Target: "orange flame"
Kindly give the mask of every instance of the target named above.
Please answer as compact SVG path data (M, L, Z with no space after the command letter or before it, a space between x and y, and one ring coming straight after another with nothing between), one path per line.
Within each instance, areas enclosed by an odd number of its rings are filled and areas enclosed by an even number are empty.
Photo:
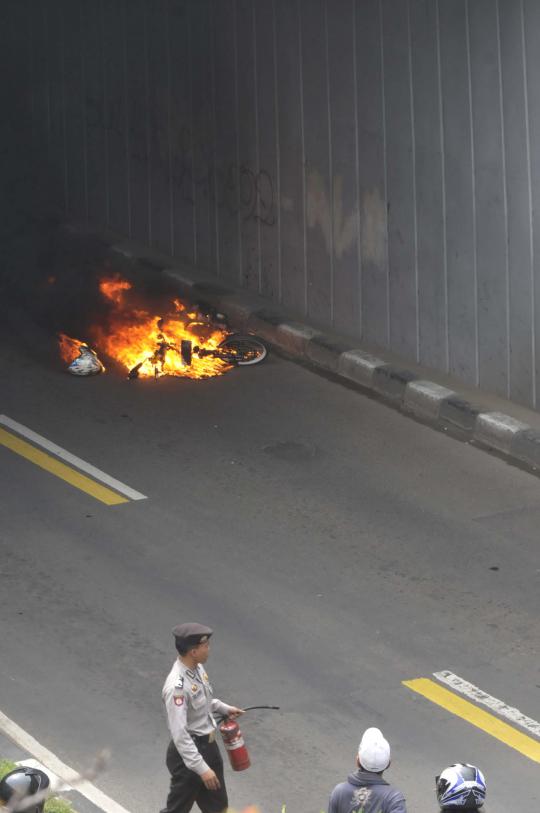
M102 352L118 361L129 371L139 364L138 377L159 377L163 375L183 376L196 379L213 377L229 370L231 366L219 359L210 357L199 358L194 353L190 365L186 364L180 352L182 340L190 340L194 346L202 346L206 349L216 349L220 343L227 335L227 331L212 329L205 325L204 330L198 325L185 324L175 317L162 319L158 316L138 311L136 321L121 319L111 325L107 331L98 328L95 333L97 346ZM158 354L160 347L162 352Z
M59 346L61 358L68 364L80 355L80 348L88 345L84 342L70 337L67 334L61 333L58 336Z
M124 296L125 292L131 289L132 285L129 281L121 279L118 274L109 278L103 278L99 283L99 288L101 292L105 297L119 306L124 305Z
M88 331L93 346L99 355L103 354L119 362L129 372L137 367L137 377L160 377L164 375L180 376L199 379L217 376L231 369L231 365L221 359L208 356L201 358L193 351L190 361L181 355L182 341L191 341L191 347L214 351L229 334L225 328L217 327L192 309L188 311L185 303L176 298L172 303L172 313L163 318L142 308L130 308L126 306L125 295L132 287L130 282L116 275L102 278L99 282L99 290L113 307L107 317L106 326L97 324ZM79 348L85 343L60 333L59 341L62 358L69 363L79 354Z

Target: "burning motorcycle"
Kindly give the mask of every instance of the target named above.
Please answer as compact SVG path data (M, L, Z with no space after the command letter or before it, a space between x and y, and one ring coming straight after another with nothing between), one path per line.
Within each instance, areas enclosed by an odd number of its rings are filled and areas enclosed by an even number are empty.
M167 315L160 315L148 309L132 289L132 283L115 274L99 280L99 291L104 301L103 314L87 330L90 341L84 342L60 333L59 338L61 356L68 365L69 372L78 375L92 375L104 369L98 359L95 351L122 366L127 372L128 379L149 377L176 376L202 379L222 375L235 366L244 366L259 363L267 356L267 348L258 337L232 333L228 326L224 315L207 306L190 304L177 299L172 301L173 307Z
M194 345L193 340L181 339L179 348L176 343L165 340L164 334L158 334L158 344L155 351L145 359L137 364L129 371L128 379L137 379L141 370L146 365L154 368L154 378L164 374L164 367L169 351L179 355L184 366L191 366L194 355L200 358L212 357L232 366L247 366L256 364L264 360L267 355L267 348L260 339L252 335L232 334L228 336L215 348L207 348Z

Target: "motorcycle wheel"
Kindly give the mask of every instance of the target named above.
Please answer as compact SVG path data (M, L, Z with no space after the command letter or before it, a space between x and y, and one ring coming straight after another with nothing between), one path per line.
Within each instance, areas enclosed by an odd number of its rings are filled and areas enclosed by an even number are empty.
M232 357L233 363L242 366L246 366L256 364L264 360L267 355L267 349L261 340L249 335L232 334L220 343L219 348L224 350Z

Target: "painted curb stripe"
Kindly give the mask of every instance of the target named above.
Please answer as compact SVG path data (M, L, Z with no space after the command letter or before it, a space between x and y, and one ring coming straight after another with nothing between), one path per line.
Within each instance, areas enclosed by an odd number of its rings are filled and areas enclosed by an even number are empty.
M75 771L63 762L13 721L0 711L0 731L22 749L27 751L36 759L68 785L75 786L76 791L107 813L129 813L126 809L105 794L89 781L84 779Z
M540 763L540 742L536 741L488 713L427 678L420 678L412 680L403 681L403 685L450 712L487 733L535 762Z
M0 444L45 470L65 481L107 505L115 505L128 502L127 498L121 496L78 472L3 429L0 427Z
M90 464L74 455L23 425L4 415L0 415L0 423L36 444L40 446L64 461L114 489L132 500L138 500L147 499L146 495L142 494Z
M445 670L439 672L433 673L436 679L446 684L456 691L467 696L476 702L484 705L491 709L501 716L503 716L510 720L513 724L518 725L528 731L535 736L540 737L540 723L522 713L519 709L509 706L504 702L488 694L473 684L463 679L449 671Z

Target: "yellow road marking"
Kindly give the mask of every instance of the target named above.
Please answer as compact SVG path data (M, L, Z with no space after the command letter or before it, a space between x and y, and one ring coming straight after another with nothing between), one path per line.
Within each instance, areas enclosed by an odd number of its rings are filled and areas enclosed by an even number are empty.
M59 461L0 427L0 444L42 468L67 482L98 500L108 505L115 505L128 502L126 498L99 484L72 468Z
M419 678L413 680L403 681L403 685L480 729L536 762L540 762L540 743L466 700L426 678Z

